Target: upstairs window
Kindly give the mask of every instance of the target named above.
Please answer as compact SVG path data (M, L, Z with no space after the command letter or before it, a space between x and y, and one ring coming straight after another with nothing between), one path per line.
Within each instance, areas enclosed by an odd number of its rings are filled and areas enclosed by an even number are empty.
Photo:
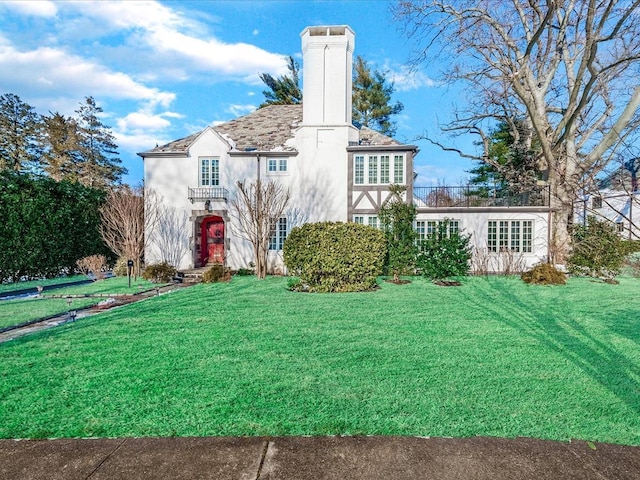
M364 156L356 156L354 160L354 184L359 185L364 184Z
M269 158L267 161L267 170L268 174L273 174L271 175L280 174L285 174L288 170L288 160L285 158L281 159Z
M389 155L356 155L354 158L354 185L378 185L401 184L405 183L405 155L395 155L392 157Z
M219 158L200 158L200 165L199 184L204 187L211 186L219 186L220 182L219 162Z

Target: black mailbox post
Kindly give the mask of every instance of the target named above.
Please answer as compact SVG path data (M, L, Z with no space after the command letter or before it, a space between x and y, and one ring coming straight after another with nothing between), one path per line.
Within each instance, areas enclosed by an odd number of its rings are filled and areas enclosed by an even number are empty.
M130 289L131 285L131 274L134 264L133 260L129 260L127 261L128 277L128 286Z

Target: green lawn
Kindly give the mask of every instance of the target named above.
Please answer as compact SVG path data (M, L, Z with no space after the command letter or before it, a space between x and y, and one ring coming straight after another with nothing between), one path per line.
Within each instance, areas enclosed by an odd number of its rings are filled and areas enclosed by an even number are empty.
M638 445L640 440L640 280L623 278L618 286L575 279L561 287L529 287L516 278L468 278L462 287L438 287L420 279L402 286L383 283L377 292L342 294L310 294L287 292L285 278L257 279L237 276L231 283L202 285L168 294L0 345L0 438L37 437L256 435L381 435L534 437L560 440L577 439Z
M124 277L115 277L88 284L61 288L44 292L41 297L22 298L13 300L0 300L0 328L18 324L66 312L71 309L78 309L98 303L102 298L72 298L70 307L66 299L58 298L47 298L52 295L114 294L136 293L157 286L141 278L131 282L131 288L128 287L128 279Z

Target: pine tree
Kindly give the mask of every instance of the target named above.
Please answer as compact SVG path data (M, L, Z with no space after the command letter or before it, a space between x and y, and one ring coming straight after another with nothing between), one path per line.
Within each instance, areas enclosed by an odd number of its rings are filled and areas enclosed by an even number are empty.
M352 116L354 124L371 128L389 136L393 136L397 128L395 122L391 121L391 116L401 113L405 107L399 101L391 104L391 97L395 90L393 83L387 83L384 73L377 70L372 71L368 64L361 56L357 56L354 68L352 106Z
M274 78L272 75L264 73L260 75L261 79L269 89L263 91L266 100L260 105L260 108L270 105L281 105L298 104L302 103L302 92L299 86L299 64L289 55L287 67L290 74Z
M16 171L27 171L33 169L37 166L39 154L38 150L41 121L39 116L32 106L22 101L19 96L10 93L0 96L0 169L8 169Z
M41 162L43 170L52 178L57 181L65 180L78 181L81 158L79 150L79 142L77 121L72 118L64 116L58 112L54 113L50 112L50 116L43 117L42 154Z
M120 165L121 161L118 155L116 142L109 126L103 124L98 115L104 111L97 105L93 97L88 96L76 111L79 116L77 120L78 124L79 150L82 160L79 173L79 181L85 185L102 188L118 183L127 170Z

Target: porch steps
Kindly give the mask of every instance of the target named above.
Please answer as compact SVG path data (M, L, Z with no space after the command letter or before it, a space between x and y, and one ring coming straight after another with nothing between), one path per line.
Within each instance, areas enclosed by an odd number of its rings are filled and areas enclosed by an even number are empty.
M178 272L181 279L182 283L198 283L202 282L203 275L205 271L207 271L209 267L201 267Z

